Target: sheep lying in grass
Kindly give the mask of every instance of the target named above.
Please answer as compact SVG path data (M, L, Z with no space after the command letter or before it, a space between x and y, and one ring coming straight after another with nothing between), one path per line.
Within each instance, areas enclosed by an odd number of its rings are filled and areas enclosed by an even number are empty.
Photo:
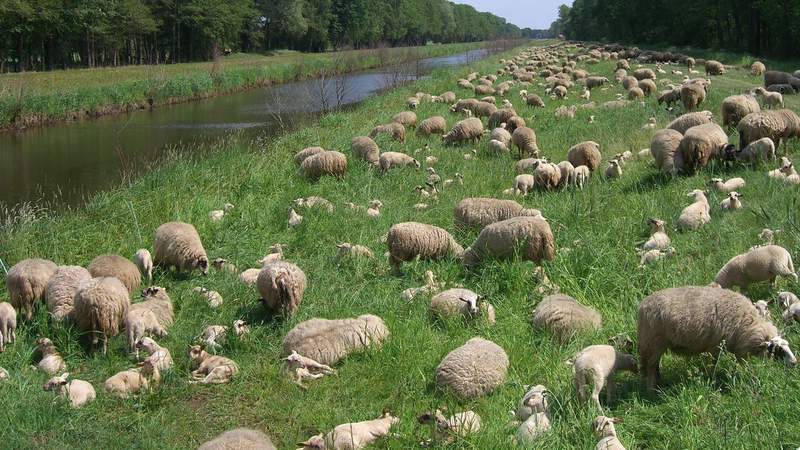
M131 395L138 394L150 390L159 385L161 378L161 374L157 367L149 361L143 361L138 369L131 369L119 372L106 380L104 384L104 388L107 393L122 398L127 398Z
M730 259L716 275L715 282L725 289L736 285L744 291L752 284L765 281L769 281L774 285L778 276L788 277L798 281L798 276L795 272L790 253L782 247L775 245L760 247L743 254L738 255Z
M242 428L238 428L223 433L211 440L204 443L197 450L277 450L268 436L259 431Z
M389 335L389 331L382 319L374 315L365 314L356 318L333 320L314 318L300 323L287 333L283 341L283 354L288 355L295 351L322 364L331 365L353 353L363 351L371 346L380 349Z
M41 359L36 367L49 375L54 375L63 371L66 370L66 364L52 341L48 338L41 338L36 341L37 347L37 352L41 355Z
M760 317L748 298L723 288L686 286L661 290L645 298L639 305L637 326L638 332L638 346L642 375L647 378L647 388L652 392L660 376L659 365L662 354L667 350L671 349L686 355L692 355L708 352L717 353L722 345L739 358L764 352L783 358L787 365L796 366L796 359L786 341L780 337L774 325Z
M777 299L778 297L778 303L781 308L785 309L792 305L796 303L800 303L800 299L794 293L786 291L783 291L778 294Z
M435 295L431 299L429 307L429 312L434 315L444 318L462 316L469 320L473 320L481 318L490 324L495 324L495 314L494 307L481 296L470 290L461 288L452 288Z
M737 210L742 208L742 203L739 199L744 196L735 191L728 192L728 197L724 199L720 202L721 209L725 211Z
M638 267L641 269L648 265L656 262L667 257L673 256L676 252L674 248L670 246L663 250L658 249L648 250L641 250L639 254L640 254L640 263Z
M134 344L137 351L142 350L146 351L149 355L145 360L151 362L160 371L164 371L171 370L173 366L173 360L170 351L165 347L160 346L156 341L148 337L142 337Z
M550 331L559 341L566 341L574 335L589 330L598 330L602 325L602 319L600 313L590 307L582 305L574 298L561 294L554 294L546 297L537 305L533 312L532 321L534 327Z
M447 419L440 409L434 411L429 411L422 414L417 418L419 423L433 426L433 441L424 442L423 446L426 446L434 442L438 444L447 445L451 443L457 438L463 439L475 434L481 429L481 417L472 411L466 411L454 414Z
M362 245L347 243L336 244L338 250L337 255L337 260L352 259L362 259L360 258L369 259L374 258L373 252L367 247Z
M33 310L35 301L43 296L50 277L54 274L57 269L56 264L51 261L42 259L27 259L19 262L9 269L6 276L6 287L10 296L10 302L14 308L23 313L27 321L33 319Z
M407 301L411 301L414 298L419 295L432 294L438 291L442 287L441 284L436 282L434 274L430 269L425 272L425 284L424 286L408 288L401 292L401 298Z
M768 308L769 302L765 300L759 300L755 302L754 301L753 305L757 312L759 316L766 320L771 320L771 314Z
M193 380L189 383L212 384L220 384L230 382L234 376L238 373L239 369L238 365L233 361L227 358L216 355L210 355L198 345L189 346L188 353L189 358L193 366L197 366L197 369L193 370L191 374Z
M0 368L0 383L9 379L10 376L8 371L5 369L1 367Z
M306 380L314 380L330 374L336 375L336 371L329 366L318 362L310 358L301 355L295 351L291 351L293 352L283 359L286 363L286 369L289 374L293 373L294 377L293 382L303 389L307 388L301 383Z
M611 418L604 416L597 416L593 422L593 429L595 436L599 439L597 444L595 450L625 450L625 448L617 437L616 431L614 425L616 423L621 423L623 419Z
M647 250L662 250L667 248L671 245L671 241L669 237L666 233L666 229L665 228L666 222L662 220L654 218L651 218L646 221L650 227L650 238L642 245L642 249Z
M469 340L462 346L450 352L436 368L436 383L439 387L449 389L458 397L464 399L471 399L485 396L505 382L508 370L509 360L504 350L495 343L481 338L476 337Z
M306 441L300 443L303 447L297 450L358 450L368 446L380 438L389 435L391 427L399 423L400 419L388 413L384 413L381 417L377 419L360 422L342 424L337 426L331 431L324 435L320 434L312 437Z
M608 381L617 371L626 370L637 373L637 363L634 357L629 354L617 352L615 348L609 345L593 345L584 349L573 358L572 365L574 372L574 383L580 403L585 404L590 398L598 410L603 410L599 400L599 395L605 386L607 395L606 402L610 403L613 391L613 382L606 385ZM588 393L591 384L591 394Z
M228 328L227 326L217 325L212 325L205 328L201 334L200 338L206 347L215 348L221 345L225 339L227 334ZM236 319L233 323L233 328L236 335L240 337L250 332L249 327L245 321Z
M548 393L545 387L540 384L529 389L523 398L519 402L515 415L515 420L514 425L519 424L513 441L518 445L531 445L535 444L537 438L549 431L552 427L549 415L549 404L547 399Z
M732 178L726 181L720 178L713 178L709 181L709 185L715 189L720 192L727 193L740 189L744 188L746 184L745 179L736 177L738 178Z
M0 305L0 352L5 351L5 344L9 344L15 342L16 338L17 316L16 312L9 302L2 302Z
M694 202L683 209L677 221L678 228L684 230L696 230L706 223L710 222L710 206L704 192L700 190L694 190L686 195L694 198Z
M86 381L75 379L68 381L69 373L64 373L48 380L43 386L44 391L54 391L63 398L69 399L70 403L73 408L78 408L92 401L96 398L96 392L92 385Z
M192 289L192 291L202 297L206 302L210 308L216 308L220 307L223 303L223 298L219 292L202 287L196 287Z

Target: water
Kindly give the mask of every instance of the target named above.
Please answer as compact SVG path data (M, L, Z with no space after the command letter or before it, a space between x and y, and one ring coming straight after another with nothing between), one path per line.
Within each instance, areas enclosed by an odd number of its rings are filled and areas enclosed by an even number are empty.
M415 63L333 77L325 81L311 80L266 87L153 110L103 117L92 121L59 124L19 131L0 133L0 203L10 207L23 202L49 201L56 206L81 204L95 192L118 185L123 176L138 173L148 164L168 151L194 151L200 142L212 142L234 130L241 130L245 133L274 135L285 130L282 125L308 119L323 111L354 104L381 91L427 75L435 68L462 65L486 56L489 51L480 49L457 55L425 59Z

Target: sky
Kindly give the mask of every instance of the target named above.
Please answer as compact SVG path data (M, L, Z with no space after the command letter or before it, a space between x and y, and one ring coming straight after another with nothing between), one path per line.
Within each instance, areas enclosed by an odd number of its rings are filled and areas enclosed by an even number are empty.
M535 29L548 29L553 21L558 17L558 7L562 4L571 4L572 0L454 0L455 3L468 4L480 11L487 11L499 16L503 17L509 22L523 28L527 27Z

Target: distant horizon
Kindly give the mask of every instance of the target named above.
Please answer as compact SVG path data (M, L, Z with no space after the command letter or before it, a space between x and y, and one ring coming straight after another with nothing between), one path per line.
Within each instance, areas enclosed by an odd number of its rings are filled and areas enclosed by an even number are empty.
M572 4L574 0L452 0L456 3L469 5L482 12L489 12L505 19L509 22L521 28L544 29L549 29L550 25L557 19L559 7L563 4ZM525 14L520 14L520 11L525 11Z

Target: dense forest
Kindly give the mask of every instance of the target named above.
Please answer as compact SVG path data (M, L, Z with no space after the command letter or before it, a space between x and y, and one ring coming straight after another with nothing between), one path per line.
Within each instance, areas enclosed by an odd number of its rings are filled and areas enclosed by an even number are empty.
M659 45L692 46L704 48L726 50L779 57L796 57L800 55L800 0L722 0L708 1L686 0L575 0L572 7L562 5L559 11L559 17L550 30L556 34L563 33L568 39L607 41Z
M43 70L72 67L89 67L144 63L166 63L209 59L228 51L262 52L277 49L294 49L306 51L423 44L427 42L460 42L535 36L538 31L520 28L495 15L476 11L473 7L444 0L0 0L0 71Z

